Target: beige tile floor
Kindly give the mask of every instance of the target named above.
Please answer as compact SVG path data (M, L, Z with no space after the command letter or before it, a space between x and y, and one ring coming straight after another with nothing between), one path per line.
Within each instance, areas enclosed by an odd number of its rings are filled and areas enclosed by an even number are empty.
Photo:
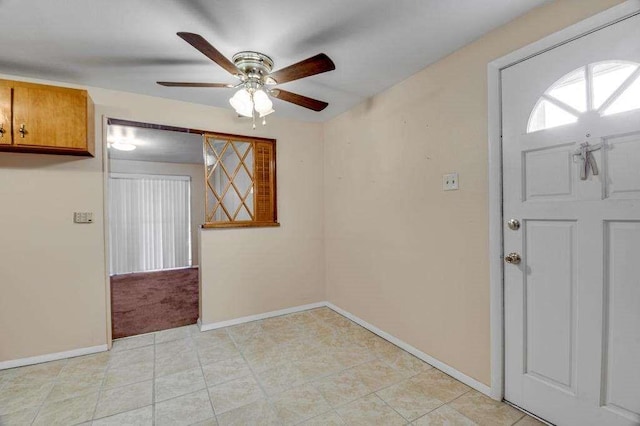
M493 401L327 308L322 308L207 332L199 332L195 325L114 341L113 351L9 370L0 371L0 425L185 425L461 425L506 425L529 426L542 424L507 405Z

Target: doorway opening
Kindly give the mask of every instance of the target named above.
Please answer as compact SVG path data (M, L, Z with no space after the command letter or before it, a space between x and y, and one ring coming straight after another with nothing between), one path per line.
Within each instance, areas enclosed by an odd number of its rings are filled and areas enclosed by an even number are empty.
M204 220L204 165L201 133L186 129L109 119L107 131L108 171L109 258L112 334L113 339L132 336L196 323L199 315L199 287L198 230Z

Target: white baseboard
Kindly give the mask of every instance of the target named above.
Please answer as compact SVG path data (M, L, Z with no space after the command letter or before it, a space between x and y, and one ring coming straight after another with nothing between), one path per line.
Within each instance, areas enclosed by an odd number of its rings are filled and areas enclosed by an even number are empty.
M491 397L491 388L488 386L470 377L450 366L442 362L419 350L405 342L383 331L369 323L329 302L326 302L326 306L351 320L388 341L392 343L443 372L451 376L474 389L490 397Z
M203 324L198 318L198 325L201 331L207 331L240 324L298 312L321 307L327 307L342 315L415 356L472 388L490 397L491 397L491 388L488 386L419 350L407 343L387 333L347 311L340 308L332 303L324 301L275 311L207 324Z
M62 352L47 354L31 357L5 361L0 362L0 370L36 364L68 358L97 353L107 351L109 347L105 344L96 346L77 349Z
M198 324L200 328L200 331L207 331L230 326L237 325L249 322L298 312L327 306L327 302L318 302L289 308L253 315L238 318L229 320L206 324L203 324L198 318Z
M329 302L318 302L310 304L228 320L207 324L203 324L199 318L196 323L201 331L207 331L240 324L322 307L327 307L342 315L431 365L476 390L491 397L491 391L490 387L470 377L450 366L417 349L409 344L399 339ZM74 357L107 351L107 344L57 353L0 362L0 370Z

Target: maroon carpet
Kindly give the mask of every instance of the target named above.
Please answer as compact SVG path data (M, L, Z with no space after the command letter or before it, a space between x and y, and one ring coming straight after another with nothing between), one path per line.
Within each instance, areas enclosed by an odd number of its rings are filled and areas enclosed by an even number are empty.
M113 338L118 338L192 324L196 323L198 316L199 288L197 268L190 268L177 270L119 275L111 277L112 328L113 332Z

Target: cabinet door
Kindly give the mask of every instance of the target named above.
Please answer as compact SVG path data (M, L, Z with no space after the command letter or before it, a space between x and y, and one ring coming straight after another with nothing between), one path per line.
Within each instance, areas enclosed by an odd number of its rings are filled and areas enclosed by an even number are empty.
M85 150L87 149L87 99L85 91L70 89L55 89L32 87L14 87L13 114L13 139L15 145Z
M12 142L11 119L11 87L0 87L0 145L10 145Z

